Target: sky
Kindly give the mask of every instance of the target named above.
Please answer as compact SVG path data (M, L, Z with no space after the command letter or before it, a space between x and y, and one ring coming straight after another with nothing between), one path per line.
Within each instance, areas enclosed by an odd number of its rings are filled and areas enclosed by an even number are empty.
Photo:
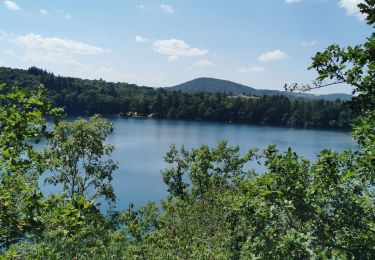
M154 87L172 86L199 77L211 77L229 80L260 89L275 89L282 90L285 83L308 83L316 76L316 72L307 70L313 55L330 44L338 43L344 46L362 43L371 34L371 29L364 21L356 6L362 0L162 0L117 0L105 1L93 0L87 1L67 0L61 1L31 0L1 1L0 10L0 66L25 69L36 66L59 75L119 82L125 82ZM312 93L350 93L350 88L344 85L316 90Z

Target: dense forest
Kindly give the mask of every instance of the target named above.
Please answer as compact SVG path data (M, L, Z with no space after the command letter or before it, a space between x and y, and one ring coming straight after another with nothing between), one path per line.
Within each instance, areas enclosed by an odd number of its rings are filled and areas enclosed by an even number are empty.
M104 115L115 114L145 116L161 118L225 121L312 128L336 128L349 129L353 118L351 110L347 102L301 99L291 99L283 95L243 96L231 96L224 93L198 93L192 94L145 87L141 87L124 83L111 83L100 80L86 80L56 76L38 68L32 67L26 71L17 69L0 68L0 81L10 86L14 85L25 88L42 85L48 89L48 94L55 106L64 108L66 113L72 115L100 114Z
M169 196L159 203L151 202L139 208L129 205L128 209L120 212L110 207L107 213L100 210L100 203L107 202L114 207L116 200L111 183L113 171L119 166L110 158L114 147L106 141L113 130L113 124L99 116L67 122L62 121L63 109L54 107L44 88L31 89L0 85L0 259L375 259L375 33L372 33L363 44L352 47L330 46L313 56L311 68L319 72L316 81L307 88L321 87L344 82L353 86L356 95L351 104L357 118L353 124L352 134L358 145L358 149L339 152L327 149L319 152L313 162L302 158L290 148L281 152L272 144L262 151L254 148L242 153L239 147L231 147L224 140L215 147L204 145L190 150L172 145L164 158L167 166L161 173ZM375 0L366 0L359 6L371 28L375 28ZM44 194L40 188L42 177L48 183L56 185L56 194ZM244 166L250 161L254 161L264 166L264 172L258 173ZM290 85L290 89L304 89L307 85ZM36 146L42 139L46 139L45 149Z

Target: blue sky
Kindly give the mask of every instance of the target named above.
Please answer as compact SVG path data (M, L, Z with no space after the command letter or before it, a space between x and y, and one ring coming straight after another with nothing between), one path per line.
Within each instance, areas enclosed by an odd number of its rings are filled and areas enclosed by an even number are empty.
M305 83L309 82L317 75L312 71L306 70L314 53L332 43L351 45L363 42L372 30L365 24L355 5L362 0L188 0L148 0L76 1L18 0L14 1L1 1L0 12L0 66L27 68L34 65L60 75L94 79L102 78L111 81L121 81L155 87L171 86L199 77L212 77L230 80L260 89L282 89L283 84L296 82ZM350 92L350 88L337 86L318 90L315 93Z

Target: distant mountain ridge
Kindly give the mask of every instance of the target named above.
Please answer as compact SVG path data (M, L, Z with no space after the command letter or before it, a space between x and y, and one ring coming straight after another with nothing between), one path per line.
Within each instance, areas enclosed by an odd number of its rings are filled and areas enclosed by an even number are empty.
M214 93L230 93L233 95L243 95L241 94L258 96L269 95L282 95L294 98L305 99L320 99L332 101L339 99L343 101L347 101L351 100L352 96L347 94L339 93L321 95L317 95L305 93L294 93L285 91L273 90L263 90L257 89L237 83L231 81L213 78L208 78L202 77L171 87L165 88L166 90L173 91L179 91L189 93L205 92Z

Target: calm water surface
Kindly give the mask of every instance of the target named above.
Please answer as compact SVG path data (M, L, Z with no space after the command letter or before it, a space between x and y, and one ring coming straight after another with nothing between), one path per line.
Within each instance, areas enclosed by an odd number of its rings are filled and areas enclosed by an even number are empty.
M158 201L166 196L166 188L163 183L160 171L166 166L163 161L163 157L171 144L184 145L188 148L198 147L203 144L214 146L219 141L225 139L232 145L240 145L242 152L254 146L264 148L269 144L276 144L281 151L290 147L306 158L314 160L316 152L326 148L330 148L340 151L347 149L356 149L356 146L349 133L332 131L296 129L277 127L205 122L146 119L129 119L118 117L109 117L115 126L115 131L108 141L117 147L113 155L113 159L119 162L119 168L114 175L113 183L118 200L117 209L124 209L131 202L138 206L151 200Z
M349 132L297 129L278 127L195 121L183 121L148 119L109 117L108 119L114 123L114 133L108 138L108 142L114 144L116 148L113 154L112 158L119 163L119 168L114 174L113 184L118 200L116 204L118 211L127 208L130 202L138 206L152 200L157 202L166 197L167 193L160 171L166 167L163 158L171 144L183 145L187 148L196 148L203 144L214 146L221 140L228 140L230 145L239 145L243 153L254 146L264 148L271 144L276 144L279 150L286 150L289 146L300 155L314 161L316 153L325 148L330 148L339 151L346 149L357 149L355 144ZM43 190L48 193L58 192L58 188L44 185ZM252 163L246 166L255 168L259 171L263 171L257 164ZM68 118L69 122L75 118Z

